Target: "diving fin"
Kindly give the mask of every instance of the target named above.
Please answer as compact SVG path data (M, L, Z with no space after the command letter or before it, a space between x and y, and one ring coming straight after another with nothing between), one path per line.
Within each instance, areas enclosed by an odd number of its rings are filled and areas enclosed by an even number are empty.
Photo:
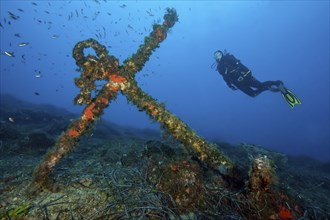
M285 100L289 105L292 109L297 104L302 104L302 103L295 94L285 87L284 86L283 84L280 84L278 87L281 92L282 95Z

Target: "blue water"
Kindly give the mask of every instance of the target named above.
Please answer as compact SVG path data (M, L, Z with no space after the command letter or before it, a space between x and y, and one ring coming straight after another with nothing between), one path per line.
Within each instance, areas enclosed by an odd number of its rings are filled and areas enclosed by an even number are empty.
M134 53L149 33L154 23L160 23L167 7L175 7L179 16L179 20L169 33L168 37L152 55L141 72L135 75L139 85L153 97L165 104L167 108L185 122L200 135L210 140L220 140L232 143L244 142L260 145L289 154L305 154L324 161L330 161L329 142L329 1L248 1L244 2L220 1L164 1L160 2L140 1L33 1L2 1L0 3L1 9L0 20L3 27L0 27L1 41L1 93L8 93L33 103L46 103L62 107L79 114L84 107L73 105L73 99L79 92L72 79L79 76L72 54L73 47L78 41L94 38L107 47L110 53L118 58L121 62ZM279 93L266 92L255 98L251 98L239 91L233 91L227 87L221 76L211 67L214 62L212 53L218 49L226 49L250 69L255 77L261 81L279 79L300 98L303 104L291 109L283 99ZM101 118L121 124L141 128L159 128L158 124L151 121L143 112L139 112L135 106L128 104L125 97L119 96L116 102L112 102ZM5 51L13 53L15 57L6 56ZM29 42L25 47L17 46L23 42ZM8 11L15 15L11 19Z

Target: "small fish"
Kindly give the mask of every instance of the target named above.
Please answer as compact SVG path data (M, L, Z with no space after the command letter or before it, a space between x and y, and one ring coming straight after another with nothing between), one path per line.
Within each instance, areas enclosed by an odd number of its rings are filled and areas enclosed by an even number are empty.
M19 33L15 33L14 35L15 37L19 37L20 38L21 37Z
M7 56L11 57L15 57L14 54L14 52L10 52L6 51L4 52Z
M54 35L53 34L52 39L56 39L60 36L58 35Z
M4 28L2 24L1 23L0 21L0 27Z
M39 71L37 70L35 70L35 77L37 78L41 78L42 76L40 69Z
M154 14L153 14L151 9L148 9L150 10L145 12L150 16L154 16Z
M132 26L128 24L128 26L127 27L131 29L133 29L133 27Z
M21 43L17 46L22 47L26 46L30 43L27 42L24 42L22 43Z
M38 96L41 95L37 92L33 93Z
M124 8L127 6L124 4L119 7Z
M15 122L13 118L11 117L9 117L8 120L13 123Z
M18 9L20 12L24 12L24 10L19 8Z
M8 10L9 17L15 20L16 20L20 17L16 15L9 11Z
M38 5L34 2L31 3L36 6Z
M68 18L68 20L71 20L72 16L73 18L73 13L71 12Z

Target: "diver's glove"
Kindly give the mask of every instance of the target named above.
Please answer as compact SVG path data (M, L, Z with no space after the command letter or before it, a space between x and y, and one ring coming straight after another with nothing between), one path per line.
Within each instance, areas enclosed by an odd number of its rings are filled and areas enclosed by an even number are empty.
M238 89L234 86L232 85L228 86L234 91Z

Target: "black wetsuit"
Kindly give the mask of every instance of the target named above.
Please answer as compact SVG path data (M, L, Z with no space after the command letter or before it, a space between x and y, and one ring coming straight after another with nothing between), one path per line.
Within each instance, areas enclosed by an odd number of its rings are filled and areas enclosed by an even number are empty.
M250 70L231 54L228 53L224 55L218 64L217 69L219 73L223 76L223 78L229 87L235 90L238 89L250 96L254 97L258 95L262 92L270 89L271 86L277 86L282 82L278 80L276 81L269 81L261 82L254 78Z

